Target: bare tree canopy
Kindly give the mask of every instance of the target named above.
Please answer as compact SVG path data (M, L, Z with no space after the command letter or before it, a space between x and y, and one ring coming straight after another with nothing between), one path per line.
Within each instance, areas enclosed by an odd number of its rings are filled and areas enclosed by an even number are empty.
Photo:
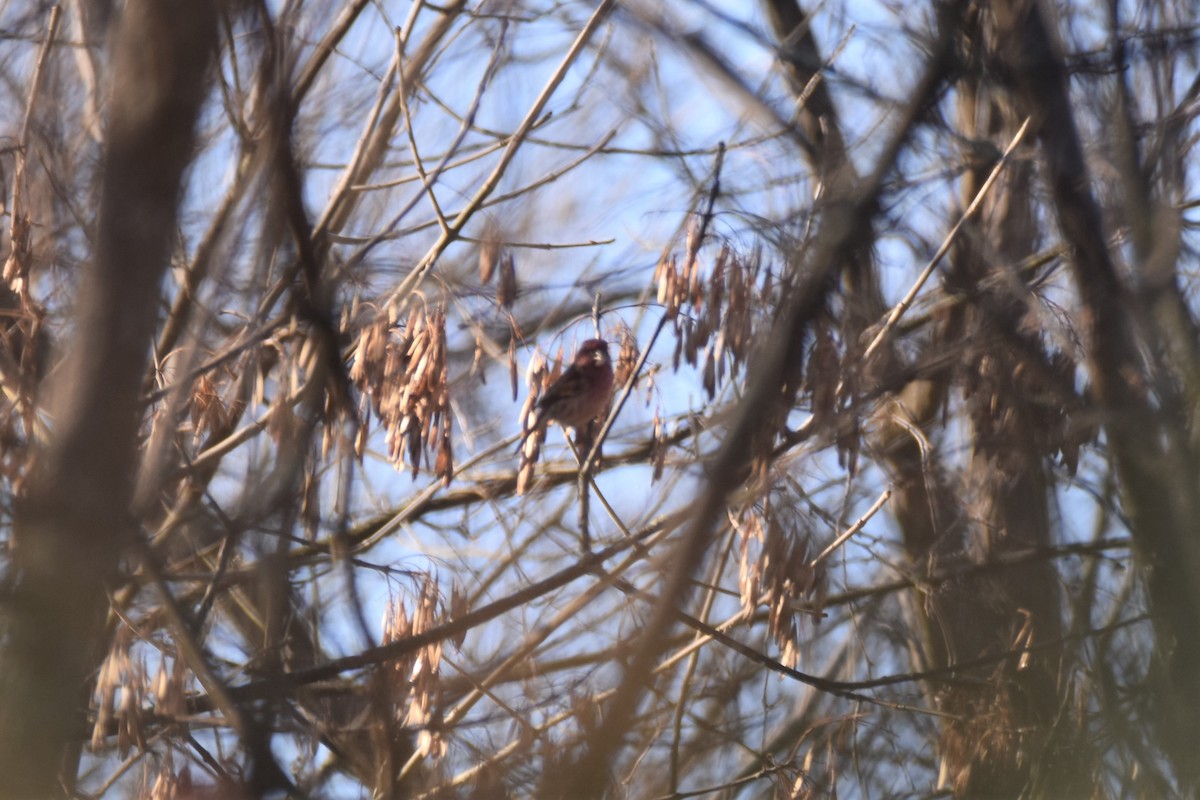
M712 3L707 0L452 0L442 2L140 0L61 4L0 3L0 481L0 798L178 798L1193 797L1200 793L1200 316L1199 201L1200 20L1189 2Z

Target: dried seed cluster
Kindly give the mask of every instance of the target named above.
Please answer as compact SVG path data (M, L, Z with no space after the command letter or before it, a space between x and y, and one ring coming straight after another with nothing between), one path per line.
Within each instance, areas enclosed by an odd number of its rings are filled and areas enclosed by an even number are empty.
M689 227L683 264L675 253L660 261L656 270L657 298L674 324L676 339L674 366L677 370L683 360L693 367L703 362L704 389L711 399L715 394L717 385L725 379L727 368L734 377L748 356L752 344L756 309L763 310L773 291L770 269L762 269L761 251L756 250L748 257L741 255L727 242L722 243L706 278L703 273L698 223Z
M479 251L480 282L485 285L490 282L498 269L499 275L495 298L498 305L510 310L517 296L517 286L514 257L502 244L500 232L493 226L489 226L486 232Z
M20 492L31 454L28 443L40 423L36 415L38 382L48 369L50 343L42 328L45 310L29 296L27 282L20 278L7 277L9 286L0 284L0 476L10 482L14 495Z
M739 590L744 610L748 612L764 603L769 610L768 629L781 652L780 662L794 668L799 659L800 617L797 610L803 604L808 606L813 617L819 621L827 590L827 578L823 565L813 565L809 558L809 537L800 530L790 530L768 511L762 516L751 511L737 528L740 533L740 549Z
M134 633L128 626L120 625L117 629L108 655L101 666L96 686L96 695L93 699L95 719L91 744L94 751L99 752L105 747L110 727L116 723L118 753L124 758L135 744L140 750L145 748L143 711L147 690L147 673L144 659L131 657L131 648L134 641Z
M521 441L516 490L518 495L523 495L532 481L535 466L540 456L540 450L547 433L545 426L537 426L536 406L543 393L562 372L564 354L561 347L553 364L549 364L539 348L535 347L526 370L525 379L527 390L526 398L520 411L521 429Z
M820 314L812 326L812 345L800 389L809 395L814 425L821 429L834 431L839 466L845 467L852 473L856 472L861 439L859 416L852 407L860 385L862 344L855 344L848 348L841 347L833 319L827 314Z
M1074 385L1076 364L1070 356L1060 351L1050 354L1040 361L1031 356L983 353L975 358L974 370L966 372L963 392L977 437L992 457L991 467L1007 480L1015 479L1024 468L1023 461L1008 454L1015 452L1010 443L1024 442L1033 450L1052 457L1057 454L1071 475L1075 474L1081 449L1096 439L1098 432L1095 419L1083 414L1069 391L1063 389Z
M391 675L397 702L397 718L405 727L419 728L417 750L423 756L443 757L448 747L441 726L442 718L440 668L442 645L441 640L420 649L412 655L397 660L391 666ZM383 623L383 640L385 644L423 633L437 625L440 601L436 576L426 573L414 601L413 613L409 614L403 599L393 599L386 610Z
M637 340L632 330L626 325L622 323L617 328L616 332L617 354L614 364L614 385L619 392L628 383L641 355Z
M150 800L172 800L176 798L184 798L193 797L191 776L189 766L185 763L177 773L175 766L172 748L168 746L164 755L158 765L148 796Z
M349 377L362 393L365 414L367 404L385 429L389 457L395 464L407 466L415 477L419 472L423 452L437 452L433 472L448 486L453 476L452 431L446 355L445 310L442 305L429 310L423 301L414 300L405 323L398 326L383 318L373 323L360 332ZM368 425L362 424L356 443L356 452L361 457L366 442Z
M235 382L231 380L233 371L228 368L221 368L219 377L223 379L219 383L210 372L201 375L196 381L192 391L192 401L190 405L190 416L193 428L193 436L196 443L201 441L210 435L225 431L241 417L245 402L239 398L231 400L222 396L222 390L231 387ZM277 435L276 431L272 430L272 435Z

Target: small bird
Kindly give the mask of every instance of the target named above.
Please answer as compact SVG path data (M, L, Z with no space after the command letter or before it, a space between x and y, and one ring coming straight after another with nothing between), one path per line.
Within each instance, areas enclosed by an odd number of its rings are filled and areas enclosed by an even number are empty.
M523 413L522 435L519 449L520 461L517 478L517 494L524 494L533 477L546 426L552 422L575 431L576 448L582 451L581 459L585 458L593 447L593 420L605 410L612 393L614 374L607 342L599 339L591 339L583 342L570 365L546 390L531 410Z
M582 343L571 364L563 373L546 391L535 407L535 423L532 428L537 429L553 421L565 428L573 428L579 432L604 410L610 399L614 382L613 368L606 340L590 339Z

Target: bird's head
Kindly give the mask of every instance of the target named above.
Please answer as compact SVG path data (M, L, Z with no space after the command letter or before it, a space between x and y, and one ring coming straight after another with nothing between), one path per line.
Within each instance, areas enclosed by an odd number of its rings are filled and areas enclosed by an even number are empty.
M582 343L575 356L574 363L576 367L581 368L596 366L609 366L610 358L607 341L599 339L589 339Z

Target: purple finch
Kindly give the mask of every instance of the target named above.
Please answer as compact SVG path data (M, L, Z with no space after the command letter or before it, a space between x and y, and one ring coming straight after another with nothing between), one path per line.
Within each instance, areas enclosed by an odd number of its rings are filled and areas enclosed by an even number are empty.
M606 341L598 339L584 341L570 365L546 390L530 412L523 411L522 442L518 452L521 456L517 482L517 494L523 494L533 476L533 467L537 460L546 425L552 422L575 430L577 445L582 448L585 457L592 447L592 421L605 410L610 399L614 380L613 368ZM526 410L532 397L527 400Z
M535 407L536 421L534 428L539 428L550 422L557 422L561 427L581 430L604 410L611 396L613 384L613 369L607 342L599 339L591 339L582 343L572 363L554 383L548 388Z

